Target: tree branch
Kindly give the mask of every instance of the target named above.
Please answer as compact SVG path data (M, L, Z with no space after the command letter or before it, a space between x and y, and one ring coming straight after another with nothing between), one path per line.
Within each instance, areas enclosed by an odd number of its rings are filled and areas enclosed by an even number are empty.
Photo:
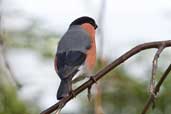
M164 44L160 46L157 51L154 57L153 61L152 70L152 74L150 82L150 94L154 96L155 97L156 96L154 92L155 86L155 79L158 65L158 59L160 55L164 48ZM153 100L153 109L155 107L155 103Z
M155 95L157 95L158 91L159 93L160 87L168 75L171 70L171 63L164 73L157 84L154 90ZM151 94L148 99L147 103L145 105L143 110L141 114L145 114L150 106L150 104L154 101L155 97L155 96Z
M95 80L98 80L103 77L109 72L131 57L136 54L143 50L154 48L158 48L162 45L164 44L164 47L171 47L171 40L166 40L168 41L163 41L153 42L141 44L135 47L124 54L118 58L110 64L108 65L98 72L93 76ZM71 95L70 95L62 99L57 103L40 113L41 114L49 114L55 110L60 108L60 109L75 96ZM73 92L73 94L76 96L77 95L86 89L91 86L96 82L91 79L90 79L84 83L76 89Z

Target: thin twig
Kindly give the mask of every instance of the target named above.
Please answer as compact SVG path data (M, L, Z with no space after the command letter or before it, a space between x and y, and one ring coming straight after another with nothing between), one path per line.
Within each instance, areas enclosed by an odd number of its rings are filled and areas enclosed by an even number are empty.
M16 79L14 74L8 61L6 55L6 49L5 45L3 41L2 34L0 34L0 46L1 52L4 62L5 66L7 69L10 75L10 77L14 83L18 90L19 89L22 87L22 83L21 85L20 82Z
M10 75L10 77L18 89L20 89L22 86L22 84L16 79L14 74L8 61L6 55L6 46L4 40L5 39L4 36L4 31L1 29L3 29L2 26L2 20L3 22L2 17L2 11L0 11L0 48L2 52L1 52L4 62L5 65L8 70L8 71ZM1 2L1 0L0 0L0 4Z
M165 46L165 44L164 44L160 46L155 55L153 60L152 69L152 74L150 82L150 94L154 96L155 97L156 96L154 92L155 84L155 79L158 65L158 59ZM153 109L155 107L155 103L153 100Z
M14 82L15 86L16 84L17 89L19 89L23 86L22 85L16 78L13 72L13 70L12 70L10 65L6 57L5 52L2 52L3 54L4 61L5 65L8 70L8 71L10 74L11 78Z
M115 68L128 59L139 52L147 49L156 48L160 47L163 43L165 43L165 47L171 47L171 40L166 40L168 41L162 41L146 43L139 45L135 47L118 58L110 64L105 67L94 75L94 79L97 81L101 78L103 77L109 72ZM73 95L70 95L62 99L57 103L40 113L41 114L49 114L54 111L59 107L59 105L63 104L63 106L68 102L74 97ZM96 82L91 79L90 79L84 83L78 87L78 88L73 91L73 93L75 96L81 93L83 91L95 83Z
M158 91L159 93L160 87L168 75L171 70L171 64L170 64L160 79L157 84L154 90L154 92L157 96ZM148 99L148 101L147 101L141 114L145 114L149 108L151 103L153 102L155 98L154 95L151 94Z

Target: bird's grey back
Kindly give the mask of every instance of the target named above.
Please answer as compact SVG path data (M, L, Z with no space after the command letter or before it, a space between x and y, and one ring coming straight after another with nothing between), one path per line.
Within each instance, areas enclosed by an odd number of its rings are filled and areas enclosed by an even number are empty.
M89 49L91 44L88 32L84 30L81 26L77 25L73 25L75 26L71 26L68 30L64 35L61 40L60 40L58 45L58 49L57 53L61 53L71 51L79 51L85 53L86 53L86 49L87 51L88 47Z

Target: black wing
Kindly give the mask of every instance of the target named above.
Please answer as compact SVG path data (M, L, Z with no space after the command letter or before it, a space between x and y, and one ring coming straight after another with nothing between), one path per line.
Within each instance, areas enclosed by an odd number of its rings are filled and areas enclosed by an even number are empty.
M58 74L61 79L69 78L73 78L74 75L78 72L78 68L83 64L84 64L86 58L86 54L79 51L71 51L67 52L59 53L57 55L58 60L57 65L58 70Z

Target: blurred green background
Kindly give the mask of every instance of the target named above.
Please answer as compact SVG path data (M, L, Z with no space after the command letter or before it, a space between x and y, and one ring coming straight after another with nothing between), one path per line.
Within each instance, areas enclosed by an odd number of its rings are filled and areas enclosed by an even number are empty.
M167 14L167 20L160 21L161 17L150 17L146 12L145 7L142 7L142 13L140 9L136 12L133 12L139 7L134 7L135 9L131 9L131 3L138 3L133 0L127 3L130 7L127 7L129 12L123 13L124 7L121 3L123 10L116 11L113 15L116 19L114 25L108 24L112 21L106 21L110 18L109 13L114 10L110 9L109 1L105 0L83 1L79 2L75 0L74 4L82 4L78 7L84 6L87 13L77 12L69 12L70 9L66 10L72 15L65 16L62 13L66 11L61 10L59 14L57 13L59 20L56 18L55 22L51 25L48 24L49 21L27 11L21 9L17 9L17 7L22 6L23 1L19 0L13 1L11 0L1 1L0 48L0 114L37 114L57 102L56 97L56 93L60 79L57 77L53 67L54 56L56 51L57 44L60 38L67 28L72 19L79 17L81 15L89 15L94 17L97 21L99 25L99 29L97 32L97 47L98 55L96 68L94 72L98 71L121 55L122 54L136 45L150 41L170 39L169 34L163 35L167 31L169 33L171 26L170 20L171 9L167 8L168 3L171 4L169 1L165 0L164 5L159 4L160 0L156 2L162 7L166 7L167 10L158 9L149 14L154 14L159 11L163 11L163 15ZM88 101L86 91L82 93L67 104L62 111L61 114L121 114L137 114L141 112L146 101L149 95L148 91L153 57L156 51L155 49L149 49L151 50L144 51L132 58L108 74L103 78L93 87L92 92L93 96L91 102ZM129 25L117 25L118 15L122 15L122 19L120 23L124 23L123 18L123 14L126 22L128 22L131 16L140 13L144 18L160 20L159 26L155 27L153 24L146 26L147 28L158 27L165 28L164 32L158 33L158 28L155 32L155 29L149 32L142 32L137 33L136 28ZM148 114L169 114L171 110L171 82L170 74L162 86L156 101L156 108L149 110ZM156 80L158 80L166 68L171 62L171 50L169 49L164 50L159 59L159 63ZM131 36L128 34L124 35L115 33L113 33L123 37L110 36L113 30L118 29L122 30L121 26L125 27L128 29L123 28L123 34L124 34L124 30L129 31L129 29L135 32L136 36ZM41 0L36 2L32 1L34 6L32 10L31 7L27 8L33 11L34 7L39 8L34 11L41 10ZM58 6L60 7L58 3L63 3L60 1L56 1L56 6L52 7L52 12ZM44 5L49 8L51 7L48 3L54 1L45 1ZM62 19L66 21L64 25L56 24L63 21L60 20ZM150 3L141 4L147 6L156 1L150 1ZM54 15L48 8L46 13ZM158 34L153 36L149 33L152 32ZM149 8L155 9L151 4ZM19 3L15 6L14 2ZM145 19L144 22L150 23ZM117 28L112 29L113 25ZM71 20L65 20L67 17ZM109 36L112 41L108 40ZM31 0L27 5L31 4ZM14 6L11 8L7 7L9 6ZM138 20L139 24L142 21ZM36 6L37 2L39 6Z

